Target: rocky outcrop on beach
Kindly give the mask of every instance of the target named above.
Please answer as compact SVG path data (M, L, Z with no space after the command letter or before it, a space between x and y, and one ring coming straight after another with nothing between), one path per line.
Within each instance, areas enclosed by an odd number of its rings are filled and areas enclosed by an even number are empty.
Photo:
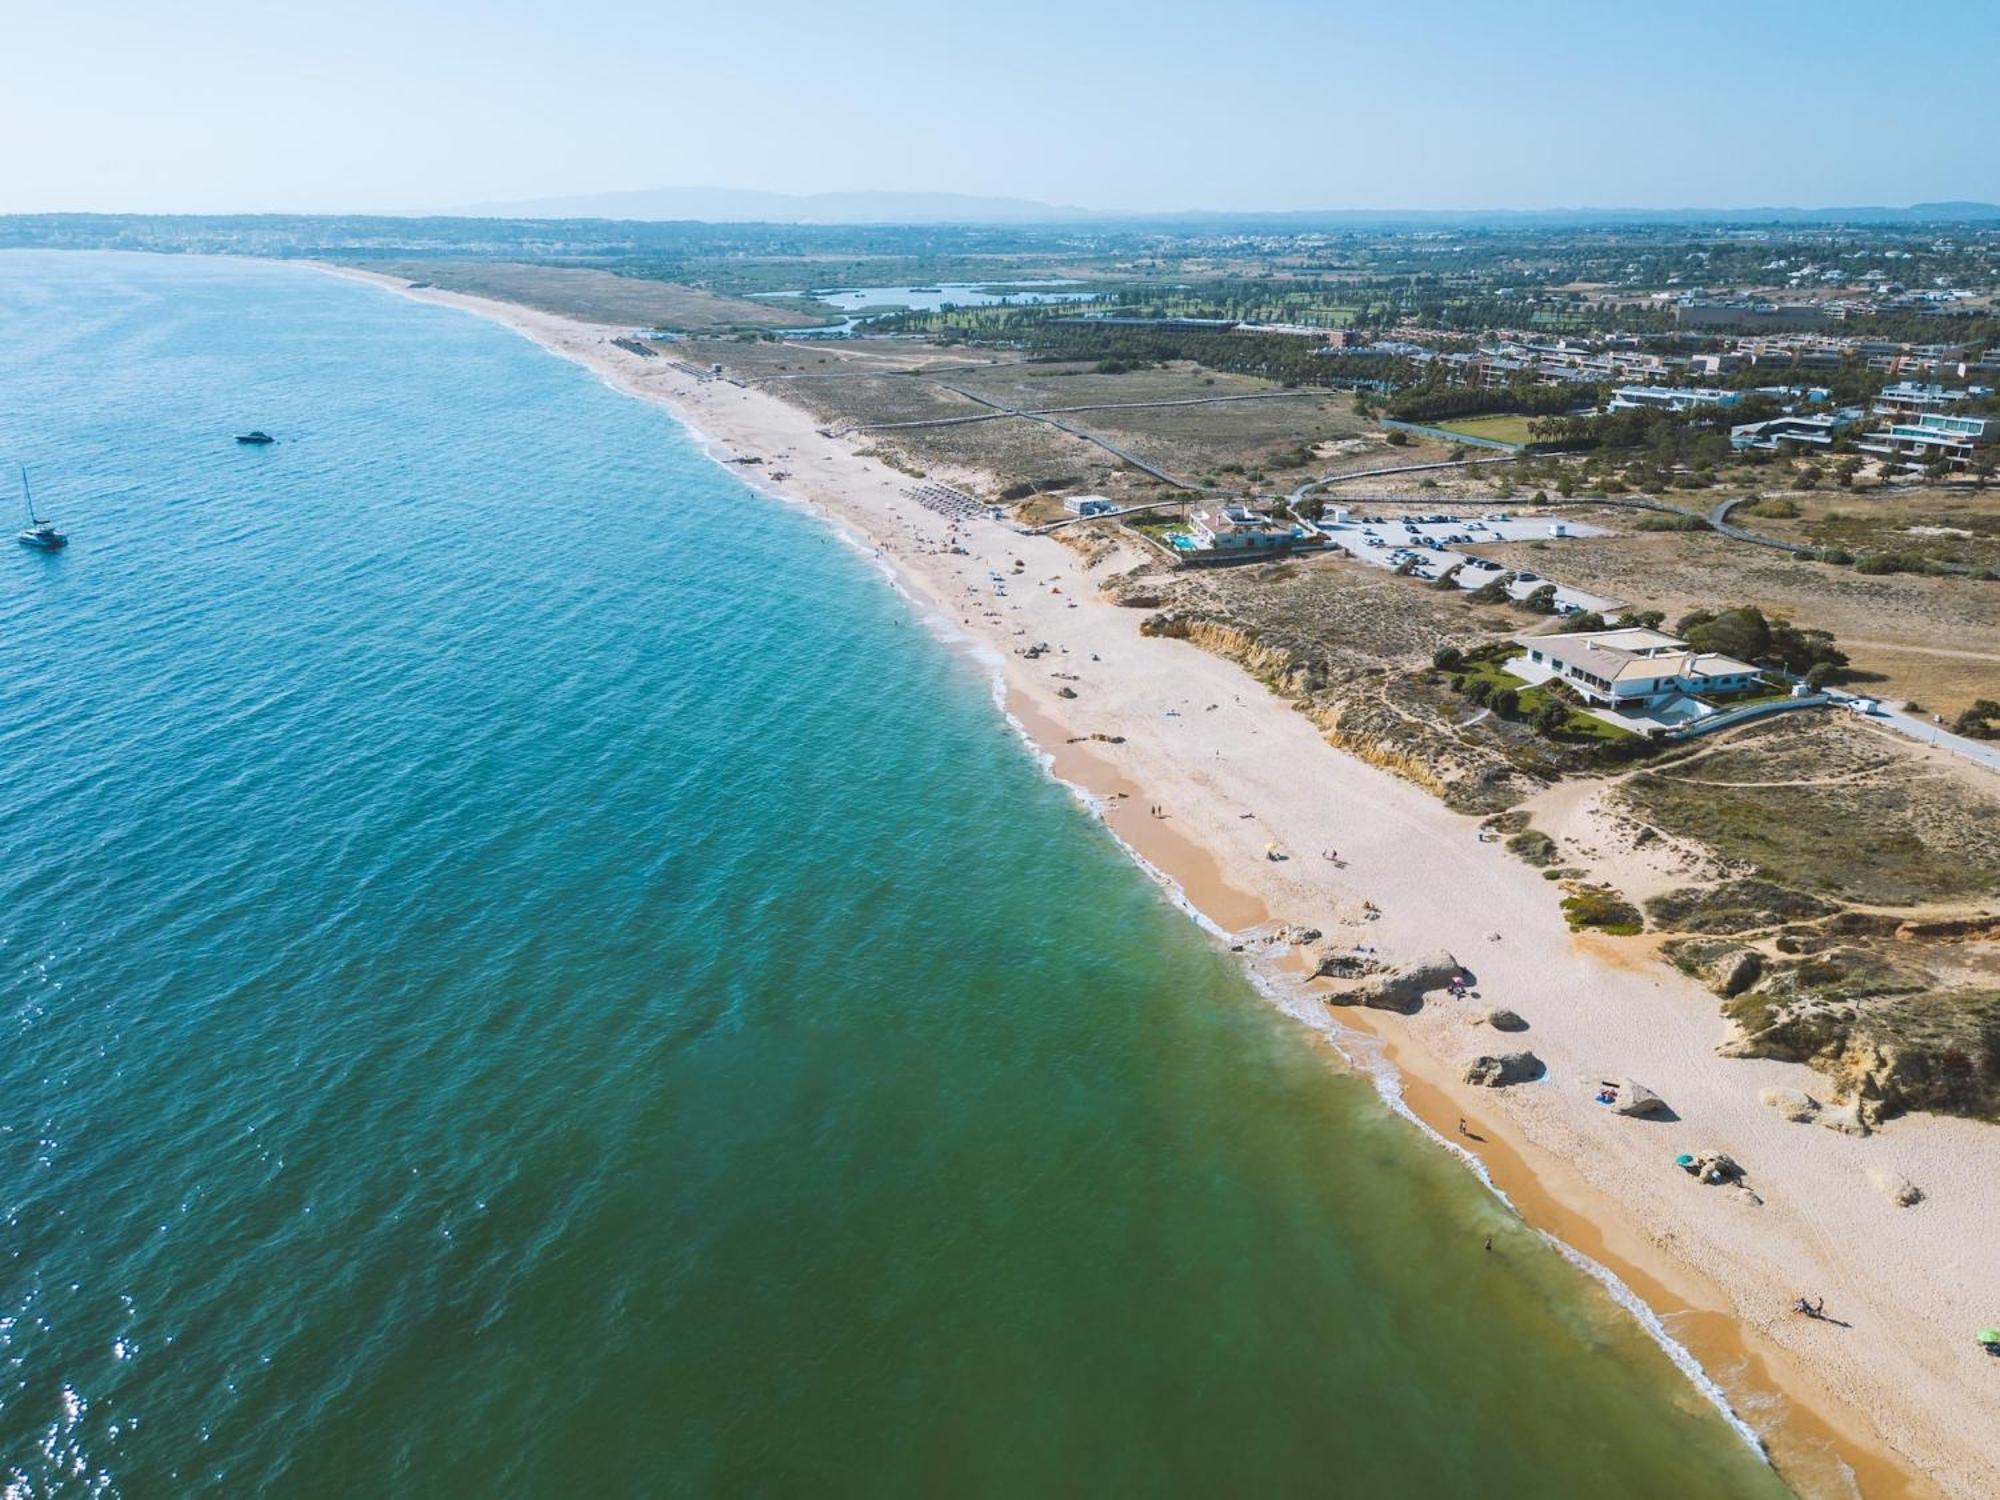
M1648 903L1649 912L1702 934L1669 939L1661 953L1720 996L1735 1033L1716 1050L1725 1057L1775 1059L1806 1064L1827 1077L1832 1104L1822 1105L1799 1091L1766 1089L1761 1098L1789 1119L1814 1119L1828 1128L1865 1135L1886 1118L1909 1111L1933 1111L2000 1120L2000 990L1966 987L1960 928L1980 922L1953 923L1940 935L1918 934L1914 923L1886 914L1848 909L1759 880L1740 880L1702 891L1687 890Z
M1909 1207L1921 1202L1925 1194L1903 1174L1885 1166L1877 1166L1869 1169L1867 1176L1871 1186L1880 1194L1894 1204L1901 1207Z
M1734 999L1726 1009L1740 1033L1717 1050L1724 1056L1770 1058L1806 1063L1828 1076L1841 1111L1822 1111L1820 1123L1864 1133L1895 1114L1924 1110L2000 1119L2000 992L1906 987L1906 981L1882 993L1857 993L1790 967Z
M1482 1054L1468 1061L1462 1079L1469 1084L1484 1087L1499 1087L1533 1081L1543 1076L1545 1065L1531 1050L1493 1055Z
M1518 1032L1528 1030L1528 1024L1516 1011L1503 1007L1491 1007L1478 1018L1483 1023L1500 1032Z
M1665 1102L1655 1091L1631 1078L1627 1077L1619 1079L1609 1087L1612 1097L1611 1107L1616 1114L1638 1118L1668 1116L1672 1114Z
M1465 972L1451 953L1439 950L1425 958L1406 964L1384 966L1361 980L1353 989L1327 996L1329 1004L1354 1005L1405 1012L1417 1011L1426 995L1444 989ZM1352 955L1335 954L1323 957L1315 975L1322 977L1347 977L1341 970L1352 961Z

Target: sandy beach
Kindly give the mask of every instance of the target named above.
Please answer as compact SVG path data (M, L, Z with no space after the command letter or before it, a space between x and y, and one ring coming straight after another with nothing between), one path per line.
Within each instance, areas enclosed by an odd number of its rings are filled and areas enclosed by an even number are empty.
M1554 887L1420 788L1330 747L1309 721L1235 665L1184 641L1140 636L1144 612L1103 602L1097 583L1138 560L1127 554L1087 566L1072 548L985 518L955 523L908 498L915 480L863 454L865 439L824 435L810 414L769 394L613 346L617 329L341 269L401 294L490 316L679 418L752 482L823 513L887 566L918 609L998 674L1008 712L1125 843L1245 953L1275 1001L1335 1041L1358 1066L1382 1065L1385 1088L1451 1146L1469 1152L1530 1222L1614 1275L1696 1362L1806 1494L2000 1496L2000 1363L1974 1345L1973 1330L2000 1322L2000 1134L1971 1120L1903 1117L1868 1140L1782 1120L1757 1099L1770 1084L1825 1092L1804 1066L1716 1058L1727 1029L1712 994L1655 959L1645 941L1582 937L1567 930ZM1328 1006L1283 946L1259 940L1287 923L1321 929L1322 945L1365 944L1393 962L1447 949L1477 978L1472 998L1433 995L1415 1016ZM1526 1046L1548 1065L1541 1082L1491 1091L1458 1081L1469 1056ZM1676 1153L1712 1148L1734 1156L1762 1204L1696 1182L1673 1165ZM1674 1119L1623 1118L1594 1102L1599 1080L1633 1076L1665 1098ZM1883 1167L1904 1174L1927 1195L1915 1208L1895 1207L1868 1179ZM1517 1010L1531 1029L1511 1039L1475 1022L1494 1004ZM1823 1322L1791 1311L1800 1295L1826 1299Z

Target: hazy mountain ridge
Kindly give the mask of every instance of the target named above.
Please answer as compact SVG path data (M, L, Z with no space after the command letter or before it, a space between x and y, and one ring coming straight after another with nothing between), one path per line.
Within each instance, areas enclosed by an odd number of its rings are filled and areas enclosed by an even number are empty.
M2000 205L1976 201L1834 207L1666 208L1435 209L1189 210L1144 213L1063 206L1025 199L942 192L851 191L801 195L728 188L699 187L610 192L474 205L446 211L448 217L523 219L594 219L661 222L844 224L1001 224L1122 223L1267 225L1288 228L1471 227L1486 224L1559 227L1598 223L1812 224L1982 221L2000 219Z
M1072 221L1098 217L1093 211L1021 199L952 193L862 191L789 194L727 188L699 187L621 191L479 205L448 211L452 216L504 218L594 218L668 221L851 224L1007 223Z

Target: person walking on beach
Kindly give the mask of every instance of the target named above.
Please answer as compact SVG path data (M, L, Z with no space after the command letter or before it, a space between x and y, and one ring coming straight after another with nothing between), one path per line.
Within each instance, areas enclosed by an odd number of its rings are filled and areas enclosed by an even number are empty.
M1470 1132L1465 1117L1461 1116L1458 1120L1458 1133L1462 1136L1470 1137Z

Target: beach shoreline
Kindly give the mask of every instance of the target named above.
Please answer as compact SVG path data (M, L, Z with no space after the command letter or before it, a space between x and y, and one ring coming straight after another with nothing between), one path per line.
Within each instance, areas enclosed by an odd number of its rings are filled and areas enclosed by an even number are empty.
M1409 959L1443 946L1478 975L1480 1002L1518 1008L1533 1028L1522 1038L1549 1066L1542 1085L1492 1092L1459 1083L1454 1062L1475 1050L1503 1051L1502 1039L1470 1026L1466 1002L1442 1002L1411 1018L1329 1008L1268 942L1245 955L1287 1012L1385 1063L1384 1092L1444 1143L1467 1154L1529 1224L1616 1279L1754 1427L1789 1479L1809 1494L2000 1494L2000 1419L1992 1380L1973 1384L1969 1287L2000 1284L2000 1260L1980 1232L2000 1198L1979 1158L1991 1149L1976 1123L1925 1118L1898 1122L1872 1143L1778 1121L1754 1099L1762 1084L1808 1085L1804 1067L1714 1058L1724 1028L1712 995L1661 965L1569 933L1540 874L1475 838L1476 821L1327 743L1308 721L1236 665L1186 642L1139 636L1142 614L1098 597L1101 574L1062 544L983 519L962 524L948 551L946 520L906 498L911 482L776 396L611 345L628 332L337 266L320 268L406 296L488 317L672 414L712 456L760 490L822 514L995 675L1001 709L1057 778L1077 790L1122 845L1213 931L1237 939L1296 922ZM1743 1160L1766 1203L1749 1209L1671 1169L1673 1151L1714 1144ZM1620 1119L1593 1105L1577 1078L1636 1074L1671 1100L1679 1126ZM1894 1210L1869 1192L1861 1175L1870 1162L1892 1162L1935 1193L1919 1210ZM1806 1292L1856 1324L1844 1340L1788 1310Z

